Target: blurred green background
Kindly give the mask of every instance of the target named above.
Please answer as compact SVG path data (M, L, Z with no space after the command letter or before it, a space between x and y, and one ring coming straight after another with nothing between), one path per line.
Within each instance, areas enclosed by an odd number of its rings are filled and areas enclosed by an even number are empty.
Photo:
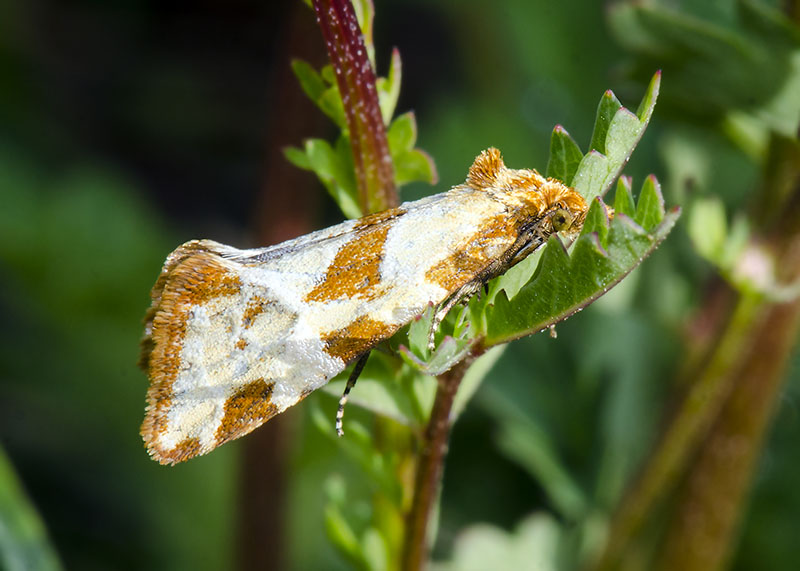
M331 396L319 394L250 437L171 469L149 460L139 437L147 380L135 365L148 295L166 254L185 240L204 236L242 247L275 242L339 220L339 215L311 173L299 172L281 157L281 148L310 136L333 136L333 129L305 98L289 71L290 57L303 57L319 67L326 59L312 12L299 1L205 3L7 0L0 5L0 336L0 562L10 568L131 569L338 568L345 566L324 535L325 488L357 475L335 446L308 421L312 407L334 408ZM695 196L719 196L731 212L744 211L760 181L765 133L797 134L797 37L747 27L735 2L672 2L677 13L744 40L729 43L735 55L703 42L703 30L669 36L593 0L535 1L376 0L375 43L380 73L396 45L404 61L399 111L416 110L420 146L436 159L441 184L403 189L408 200L460 183L475 155L488 146L499 147L510 167L545 167L552 126L562 124L585 149L590 137L597 100L611 88L625 105L636 106L650 74L663 67L663 92L652 123L627 170L637 187L651 171L663 182L667 204L689 204ZM557 340L542 334L511 344L455 427L446 469L436 558L450 559L461 531L479 521L522 536L522 523L535 513L544 527L568 533L576 517L587 521L614 508L626 483L653 444L687 350L687 331L717 273L691 247L684 219L662 247L618 289L559 327ZM791 569L800 528L800 455L795 451L800 432L800 363L794 353L731 564L736 569Z

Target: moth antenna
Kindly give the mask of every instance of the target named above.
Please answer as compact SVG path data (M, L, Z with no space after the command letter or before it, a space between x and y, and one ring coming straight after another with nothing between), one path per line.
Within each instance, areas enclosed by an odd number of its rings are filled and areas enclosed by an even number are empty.
M370 351L368 351L360 356L353 370L350 375L340 400L336 416L335 427L337 435L341 438L344 434L343 429L343 421L344 409L348 399L348 396L351 390L355 385L357 380L366 364Z

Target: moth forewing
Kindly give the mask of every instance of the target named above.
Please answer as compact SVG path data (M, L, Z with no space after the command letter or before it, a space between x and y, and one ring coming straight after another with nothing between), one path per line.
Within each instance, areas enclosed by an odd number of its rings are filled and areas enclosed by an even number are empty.
M497 149L489 149L476 158L465 183L446 192L266 248L241 250L206 240L188 242L169 255L151 294L152 304L147 314L141 364L150 378L147 412L141 431L149 452L159 462L171 464L208 452L223 443L242 436L303 398L434 304L436 325L453 305L477 292L483 284L532 252L557 230L580 231L587 204L576 191L533 170L507 169Z

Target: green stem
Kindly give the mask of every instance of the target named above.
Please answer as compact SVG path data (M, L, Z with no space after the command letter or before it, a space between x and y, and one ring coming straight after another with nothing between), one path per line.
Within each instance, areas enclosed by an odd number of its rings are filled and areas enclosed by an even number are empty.
M752 326L746 339L737 352L744 357L741 366L734 371L733 390L700 449L690 472L683 483L673 504L675 508L658 559L662 569L711 570L724 568L735 544L739 522L768 427L780 395L786 368L800 328L800 298L782 303L762 299L757 309L759 318ZM795 284L800 277L800 147L796 141L775 136L772 140L761 193L755 218L766 236L763 243L772 259L779 262L773 277L778 285Z
M758 299L751 295L743 295L739 300L731 318L707 366L690 388L675 417L664 432L654 453L613 519L606 548L595 569L602 571L616 569L621 558L628 548L632 538L641 528L657 503L672 489L686 466L690 456L716 418L732 388L733 373L742 363L741 349L746 344L760 318Z
M798 329L800 313L800 301L787 304L765 304L760 314L767 316L750 333L748 357L737 373L734 390L697 455L697 459L676 501L676 507L659 560L662 570L706 571L724 568L730 553L736 529L773 410L780 395L784 373Z

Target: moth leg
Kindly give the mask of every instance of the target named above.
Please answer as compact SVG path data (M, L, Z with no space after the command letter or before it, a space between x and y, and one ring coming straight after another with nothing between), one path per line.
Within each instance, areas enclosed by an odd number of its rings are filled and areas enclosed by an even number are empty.
M429 350L433 351L435 347L434 338L436 330L451 309L457 304L462 302L466 303L474 295L479 292L483 284L482 280L478 280L469 282L456 291L437 308L433 316L429 333L428 346Z
M337 410L335 426L336 432L339 437L343 436L343 420L344 410L350 391L355 385L358 378L363 370L368 358L370 351L368 351L360 356L354 367L354 368L349 377L343 393L339 401L339 405Z

